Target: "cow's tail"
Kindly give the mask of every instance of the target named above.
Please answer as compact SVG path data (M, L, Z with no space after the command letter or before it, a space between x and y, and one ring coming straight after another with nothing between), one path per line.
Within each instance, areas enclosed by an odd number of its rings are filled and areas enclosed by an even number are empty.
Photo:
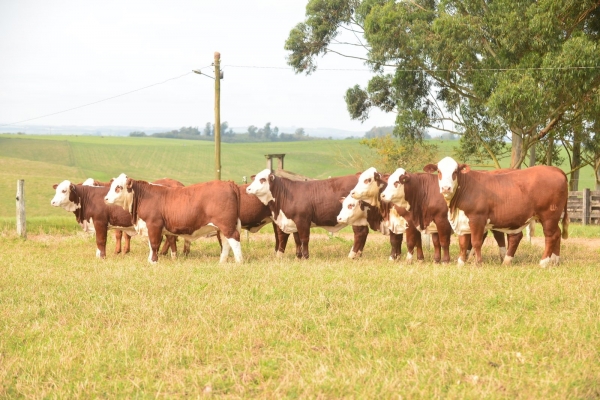
M562 222L562 239L568 239L568 229L570 220L569 219L567 207L568 203L568 200L565 204L564 208L564 212Z

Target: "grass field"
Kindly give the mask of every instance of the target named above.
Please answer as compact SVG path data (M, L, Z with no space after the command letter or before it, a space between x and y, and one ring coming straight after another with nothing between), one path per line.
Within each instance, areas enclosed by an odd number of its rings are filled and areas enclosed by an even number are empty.
M535 244L522 243L511 267L499 266L496 246L486 242L483 267L455 265L458 248L451 246L451 265L431 265L432 253L427 249L425 263L388 262L388 238L371 233L362 259L351 261L346 258L352 242L348 227L331 238L316 228L310 242L311 259L297 262L290 248L283 259L272 258L273 239L267 228L255 235L242 234L243 264L218 264L219 248L215 240L195 241L190 257L173 260L162 257L157 265L147 264L147 242L134 237L130 255L113 255L114 239L110 233L106 260L95 259L95 238L83 233L71 213L51 207L52 185L66 179L81 181L90 176L104 181L122 172L149 180L169 176L188 184L213 178L213 149L210 143L162 139L129 138L0 136L0 398L192 398L212 396L230 398L557 398L600 398L600 252L598 227L570 224L570 239L563 242L560 266L544 269L537 267L543 249ZM238 181L265 168L264 153L286 153L286 169L318 178L356 172L338 162L345 154L365 152L356 140L307 142L223 145L223 178ZM16 238L14 200L17 179L26 179L28 240ZM451 155L451 143L443 143L440 156Z
M213 239L193 243L191 256L174 260L163 258L154 266L147 264L147 243L134 237L130 255L110 255L103 261L94 258L94 238L79 232L70 234L68 229L51 234L31 234L27 242L17 238L12 231L0 230L1 258L3 272L0 276L0 397L51 398L188 398L212 394L219 397L302 398L598 398L600 394L600 295L598 262L599 250L565 242L559 268L539 269L542 248L522 243L513 266L503 267L496 263L496 246L484 245L484 267L388 262L386 238L372 233L362 260L352 261L345 259L351 245L350 232L332 237L316 233L311 241L311 260L297 262L289 251L283 260L272 258L272 236L264 232L243 238L244 264L218 264L219 247ZM109 236L111 251L115 240Z

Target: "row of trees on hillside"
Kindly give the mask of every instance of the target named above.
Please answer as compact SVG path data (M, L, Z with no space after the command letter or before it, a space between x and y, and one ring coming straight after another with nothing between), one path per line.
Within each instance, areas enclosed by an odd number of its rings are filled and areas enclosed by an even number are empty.
M306 19L292 29L285 44L289 64L299 73L312 74L316 69L319 56L330 53L361 59L372 68L373 76L365 86L355 85L347 90L345 98L350 117L364 122L373 108L396 113L395 135L405 143L422 141L428 128L460 135L460 150L457 156L463 161L500 167L500 160L508 158L512 169L540 163L553 164L557 162L559 144L567 150L571 188L576 191L580 167L591 164L596 172L597 187L600 187L600 3L595 0L568 2L558 0L488 1L446 0L375 1L367 0L310 0L306 9ZM356 40L340 41L339 34L350 30ZM362 47L361 55L352 51Z
M245 133L236 133L229 127L228 122L222 122L220 131L222 141L229 142L243 142L280 141L288 141L313 140L317 139L306 134L303 128L296 129L294 133L288 133L280 132L278 127L272 127L270 122L266 123L262 128L258 128L254 125L250 125ZM169 138L193 140L213 140L214 134L214 124L207 122L201 132L198 127L185 127L167 132L154 133L150 135L140 131L131 132L128 136L135 137L152 137Z

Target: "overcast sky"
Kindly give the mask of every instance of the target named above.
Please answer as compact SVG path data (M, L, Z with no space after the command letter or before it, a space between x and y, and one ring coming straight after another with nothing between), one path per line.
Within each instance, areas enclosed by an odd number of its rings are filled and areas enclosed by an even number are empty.
M211 65L215 51L220 51L224 76L221 88L221 121L228 121L230 126L262 125L269 121L275 126L312 128L325 127L364 132L374 126L392 125L396 115L373 111L370 119L364 123L350 120L343 97L347 89L356 84L365 86L371 74L361 61L330 54L318 61L321 68L361 69L365 71L319 71L309 76L296 74L286 65L284 45L290 30L304 19L306 0L157 1L117 0L89 1L0 0L0 124L6 124L68 109L107 98L183 75L194 69ZM214 80L195 74L190 74L175 80L95 105L24 123L30 125L128 126L161 127L202 126L214 118ZM281 69L245 68L236 66L278 67Z

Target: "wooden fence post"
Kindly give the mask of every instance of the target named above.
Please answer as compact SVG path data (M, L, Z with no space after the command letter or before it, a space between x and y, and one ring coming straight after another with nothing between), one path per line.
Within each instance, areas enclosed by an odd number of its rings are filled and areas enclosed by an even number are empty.
M23 238L27 238L26 231L26 220L25 207L24 184L24 180L22 179L17 181L16 207L17 215L16 223L17 225L17 234Z
M587 225L591 223L590 219L591 215L591 198L590 189L586 187L583 191L583 194L582 198L583 202L582 207L582 225Z

